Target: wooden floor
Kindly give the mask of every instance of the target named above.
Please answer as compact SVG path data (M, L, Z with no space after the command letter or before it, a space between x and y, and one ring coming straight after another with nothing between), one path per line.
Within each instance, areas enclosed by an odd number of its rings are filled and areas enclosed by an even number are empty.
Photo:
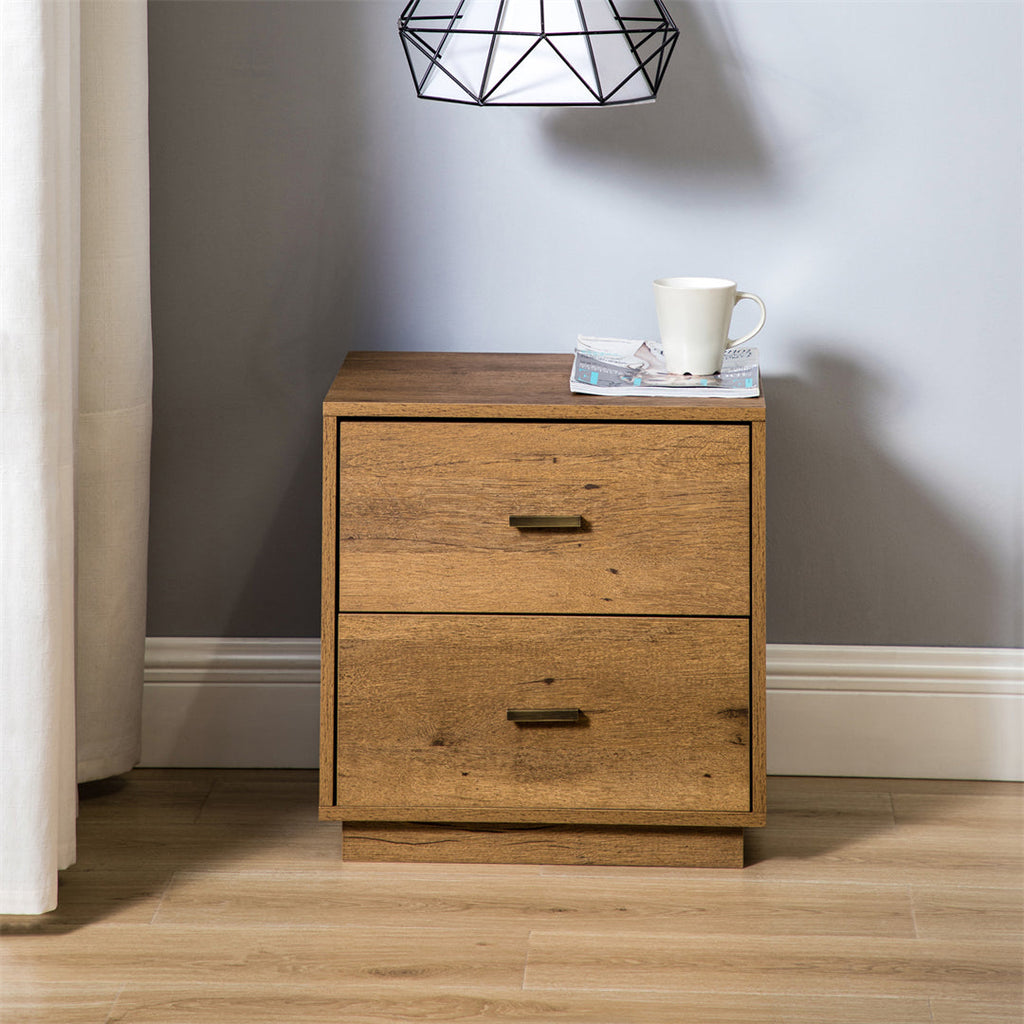
M0 917L0 1020L5 1024L243 1024L431 1022L443 1024L747 1024L990 1024L1022 1021L1022 789L1014 784L774 778L769 783L769 827L748 833L746 869L724 870L341 864L339 826L316 822L316 775L308 772L146 771L82 788L78 865L62 874L60 909L41 918Z

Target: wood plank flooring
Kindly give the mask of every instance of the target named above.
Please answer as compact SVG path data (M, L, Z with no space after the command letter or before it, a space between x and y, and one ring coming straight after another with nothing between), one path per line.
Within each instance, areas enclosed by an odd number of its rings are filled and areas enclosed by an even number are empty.
M1024 949L1024 786L1003 783L789 778L769 779L769 825L748 833L744 870L341 863L339 825L316 822L316 775L310 771L141 771L82 788L78 864L61 875L60 908L40 918L0 917L0 1023L5 1024L376 1024L425 1021L446 1024L1017 1024L1024 1019L1022 988Z

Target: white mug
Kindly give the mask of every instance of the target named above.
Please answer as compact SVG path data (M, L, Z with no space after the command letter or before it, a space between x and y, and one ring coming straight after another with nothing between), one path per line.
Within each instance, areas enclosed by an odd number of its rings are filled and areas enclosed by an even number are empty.
M655 303L666 368L669 372L708 375L720 372L726 349L745 343L760 331L766 320L765 305L761 298L754 294L738 291L735 282L726 279L699 277L673 277L654 280ZM737 339L729 338L728 333L734 307L742 299L754 300L760 307L761 315L758 324L752 331Z

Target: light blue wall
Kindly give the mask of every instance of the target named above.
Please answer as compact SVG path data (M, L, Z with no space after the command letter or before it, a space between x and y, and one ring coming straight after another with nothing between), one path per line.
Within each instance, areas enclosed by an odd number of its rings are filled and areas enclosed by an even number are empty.
M670 274L727 275L766 299L770 320L759 338L769 406L769 641L1024 647L1022 528L1022 6L1016 2L671 2L682 35L656 105L612 110L486 110L416 100L394 27L400 4L373 0L177 3L150 3L155 404L150 634L313 635L318 631L319 400L349 348L570 351L577 332L642 336L656 331L649 281Z

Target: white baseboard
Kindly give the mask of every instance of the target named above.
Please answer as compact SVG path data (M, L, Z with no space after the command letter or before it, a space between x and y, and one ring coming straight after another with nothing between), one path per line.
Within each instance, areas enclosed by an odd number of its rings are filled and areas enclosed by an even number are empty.
M767 653L768 703L768 767L771 774L1024 781L1024 650L1002 649L769 645Z
M142 767L313 768L318 765L319 669L319 639L289 639L184 637L180 638L147 638L142 723Z
M997 649L768 645L768 769L771 774L839 776L1024 780L1024 651ZM141 765L152 767L317 767L320 643L314 639L151 638L147 640Z

